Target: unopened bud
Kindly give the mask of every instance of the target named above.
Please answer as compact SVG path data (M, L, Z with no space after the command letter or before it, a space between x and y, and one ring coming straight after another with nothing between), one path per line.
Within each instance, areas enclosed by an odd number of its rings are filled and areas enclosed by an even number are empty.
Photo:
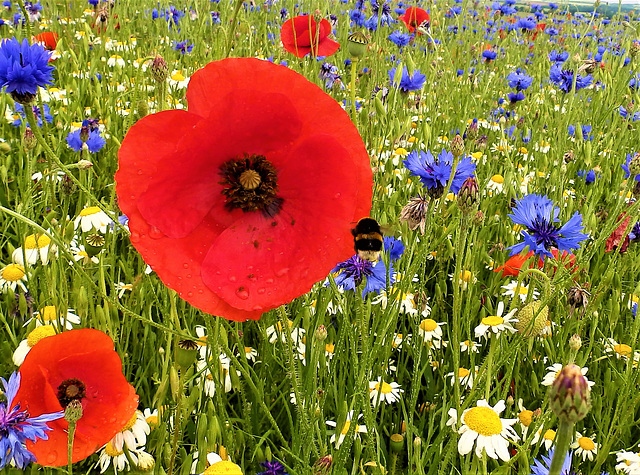
M422 443L422 442L421 438L416 436L413 441L413 447L417 449L421 447Z
M560 370L550 388L549 395L551 408L558 418L562 421L574 423L583 419L591 408L590 393L588 382L578 366L573 364L569 364Z
M331 472L332 462L333 462L332 455L329 454L322 457L317 460L314 464L312 468L312 475L327 475Z
M633 176L640 174L640 153L636 153L630 161L628 167L630 175Z
M86 170L91 168L92 166L93 168L93 163L87 160L83 159L77 162L78 169L82 170Z
M458 206L464 214L469 214L474 211L477 206L479 197L479 189L476 177L472 176L465 180L458 194L457 202Z
M509 395L506 400L506 404L508 407L512 407L513 406L515 401L514 400L513 396Z
M464 154L465 150L465 146L464 141L460 135L461 134L456 134L456 135L452 141L451 146L451 151L455 157L458 157Z
M80 401L75 399L68 403L65 409L64 414L64 418L67 422L72 423L76 423L81 418L83 414L83 410L82 405Z
M484 220L484 213L481 211L483 210L478 210L474 215L473 220L473 224L477 226L479 226L483 224Z
M321 325L316 329L315 334L315 338L320 342L324 341L327 337L328 333L326 327L323 325Z
M3 141L1 142L0 143L0 153L7 153L11 151L11 147L9 144L9 143Z
M640 53L640 42L636 40L637 41L633 41L630 47L629 53L630 57L634 58L636 56Z
M153 456L143 450L137 452L138 461L137 466L138 469L144 472L152 472L155 466L155 461Z
M169 72L169 68L165 60L158 54L153 60L150 69L152 78L159 83L164 82L168 78Z
M34 134L31 129L27 127L25 130L23 137L23 145L25 149L29 151L34 149L35 148L37 144L37 140Z
M581 347L582 345L582 341L580 336L576 334L572 335L569 340L569 345L570 349L574 351L578 351Z

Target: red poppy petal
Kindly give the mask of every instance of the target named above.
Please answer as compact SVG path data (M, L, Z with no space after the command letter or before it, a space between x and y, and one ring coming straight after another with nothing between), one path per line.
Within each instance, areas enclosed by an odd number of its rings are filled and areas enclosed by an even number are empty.
M331 33L331 25L328 20L324 19L318 25L312 15L303 15L288 20L283 25L281 29L281 40L284 48L289 52L299 57L304 57L306 54L313 53L317 56L328 56L336 52L340 44L326 37Z
M340 45L339 43L329 38L325 38L324 40L319 43L316 54L318 56L328 56L332 55L339 49Z
M80 379L86 386L86 397L82 400L83 416L78 422L74 444L73 461L79 461L94 453L114 436L132 417L137 407L138 399L133 388L124 377L120 358L113 348L113 341L105 333L95 330L84 329L64 332L41 341L31 349L20 369L21 385L15 400L33 416L62 410L56 396L58 385L68 379ZM67 422L63 419L48 424L53 430L48 433L49 439L27 444L41 465L60 466L67 464Z
M248 213L218 237L207 254L202 267L203 279L210 289L233 306L249 310L263 310L285 303L309 290L314 283L324 278L334 265L352 254L352 242L349 235L349 224L353 217L353 201L357 187L353 161L346 150L332 136L314 136L290 153L296 160L286 160L277 178L283 192L279 195L284 201L280 213L273 219L267 219L260 213ZM319 154L326 158L322 168L317 167L315 157Z

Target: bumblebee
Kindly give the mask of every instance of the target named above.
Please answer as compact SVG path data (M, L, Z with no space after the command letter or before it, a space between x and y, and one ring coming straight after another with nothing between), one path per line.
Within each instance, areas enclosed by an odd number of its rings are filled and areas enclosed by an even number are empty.
M378 260L383 246L383 236L381 228L377 221L371 217L367 217L359 220L356 225L351 231L354 238L354 247L356 252L362 259L374 262Z

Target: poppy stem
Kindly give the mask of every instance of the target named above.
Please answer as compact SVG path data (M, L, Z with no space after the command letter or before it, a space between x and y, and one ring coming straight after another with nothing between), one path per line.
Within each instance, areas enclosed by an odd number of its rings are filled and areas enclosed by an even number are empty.
M68 456L68 470L67 468L68 475L72 475L72 465L73 444L76 427L76 422L69 422L68 429L67 458Z
M231 24L227 40L226 50L224 58L228 58L232 47L235 30L237 21L237 17L240 9L243 4L243 0L236 0L236 3L231 21Z
M351 111L352 119L355 125L356 109L356 103L355 105L356 97L356 80L357 66L358 58L352 56L351 61L351 68L350 89Z

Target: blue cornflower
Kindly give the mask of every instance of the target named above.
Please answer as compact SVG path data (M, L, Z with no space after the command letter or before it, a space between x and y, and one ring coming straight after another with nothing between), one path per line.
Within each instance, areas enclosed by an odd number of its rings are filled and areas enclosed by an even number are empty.
M365 13L360 10L356 9L354 9L350 11L350 19L354 24L355 26L362 27L366 21L366 17Z
M0 470L8 464L13 464L22 469L30 463L35 461L35 457L26 447L26 441L35 442L39 439L48 439L47 431L51 430L46 423L59 419L65 415L62 411L56 413L44 414L32 418L26 410L21 410L20 404L12 404L20 386L21 374L14 372L10 377L8 383L4 378L0 378L3 385L6 398L6 403L0 403Z
M393 83L395 76L397 68L392 68L389 72L390 81L394 87L399 88L403 92L416 91L422 89L426 81L426 76L417 69L413 72L413 75L410 75L406 66L404 66L402 72L402 76L399 84Z
M380 24L382 25L386 24L386 25L390 26L390 24L396 22L391 15L391 8L389 4L386 0L382 0L382 5L380 6L377 0L371 0L371 9L373 13L372 18L376 18L376 24L378 16L380 17Z
M640 87L640 74L637 73L629 82L629 88L635 91L637 91Z
M529 86L530 87L533 81L533 78L529 76L523 71L519 68L514 72L510 73L507 77L509 87L514 88L518 91L526 90Z
M592 141L593 139L593 134L591 134L592 128L592 126L588 125L582 125L580 131L582 132L582 136L583 140L588 141ZM576 133L576 127L573 125L569 125L568 128L568 132L569 136L574 137L575 137Z
M175 6L170 6L165 12L165 19L168 23L171 30L172 24L178 26L180 19L185 16L185 12L181 10L177 10Z
M79 129L69 133L66 138L69 147L78 153L83 150L87 150L91 153L96 153L102 149L106 144L106 140L101 136L100 131L97 127L93 127L88 124L87 121L83 121L83 126Z
M182 54L190 53L193 49L194 45L192 42L190 45L188 40L187 40L180 42L174 41L173 49L180 52Z
M403 162L404 166L414 175L419 177L422 184L429 190L432 197L437 197L441 196L451 175L453 160L453 154L443 149L437 158L429 151L412 151ZM453 179L450 186L450 192L457 194L465 180L473 175L476 165L472 163L470 157L464 157L459 162Z
M4 0L3 3L3 5L6 9L11 10L12 6L12 4L11 0Z
M549 471L553 457L554 453L555 447L550 449L547 456L541 456L539 460L534 460L534 465L531 465L532 475L549 475ZM572 454L570 450L566 455L565 459L560 472L560 475L572 475L571 467L572 459Z
M387 284L387 270L383 261L370 262L361 258L356 254L347 260L337 265L331 272L337 286L342 289L347 290L356 290L357 286L361 284L364 278L366 282L362 296L372 292L379 293L379 291L385 289ZM390 284L394 282L393 276L394 272L391 263L389 268Z
M594 170L590 170L579 170L577 173L578 177L585 178L585 183L588 184L594 183L596 179L596 175Z
M389 236L385 236L383 240L384 251L388 254L391 260L396 260L400 258L404 252L405 247L402 241L393 237Z
M278 461L274 460L272 461L266 461L259 464L268 470L260 472L256 475L288 475L284 466Z
M622 165L621 166L625 173L625 178L627 178L630 176L629 165L630 161L635 156L631 154L627 154L626 161L626 163ZM640 182L640 174L639 174L634 177L634 180Z
M522 17L516 21L515 26L514 24L515 27L524 31L530 31L535 29L537 25L537 22L535 18L531 17Z
M496 59L497 55L497 53L491 49L487 49L482 52L482 56L485 61L489 62Z
M37 43L32 45L25 38L21 43L15 38L5 40L0 43L0 87L6 87L6 92L11 94L18 103L29 103L35 98L38 88L52 83L52 72L54 68L48 64L51 53L45 50L43 46Z
M516 103L525 99L525 97L524 93L520 92L514 93L511 92L507 94L507 96L511 104L511 105L515 105Z
M633 113L627 110L624 106L620 106L619 109L619 115L625 119L629 119L633 122L640 120L640 111Z
M635 223L630 233L629 234L629 238L631 241L640 240L640 221Z
M344 86L341 82L341 77L338 73L338 68L330 63L325 62L320 66L319 78L325 81L325 88L332 89L337 80L337 82L343 90Z
M212 21L213 24L219 24L221 23L220 16L219 12L213 11L210 12ZM287 11L284 9L283 9L283 10Z
M569 58L569 54L567 51L563 51L557 52L554 49L549 55L549 60L555 63L563 63Z
M560 88L563 92L567 92L571 91L573 87L574 71L569 69L565 70L561 68L558 64L554 64L550 70L550 78L551 82ZM575 87L576 91L584 88L588 86L592 83L593 79L592 75L582 76L578 74L576 78L576 82Z
M590 236L581 232L583 228L582 223L582 215L577 211L562 227L555 224L559 222L558 216L560 209L554 205L553 201L544 196L534 194L530 194L517 201L513 211L509 216L515 224L520 224L528 229L521 232L525 241L510 247L512 256L518 254L528 247L532 251L540 257L546 256L552 257L551 248L569 252L573 249L579 248L579 243Z
M12 116L16 119L10 124L16 127L20 127L26 118L22 104L15 103L15 114ZM27 106L31 107L37 120L37 124L40 128L42 125L42 115L38 106ZM44 118L47 123L53 123L53 118L50 113L50 109L48 105L44 103Z
M389 35L388 39L398 46L399 46L401 50L405 46L409 43L412 37L410 34L397 31L395 31Z

